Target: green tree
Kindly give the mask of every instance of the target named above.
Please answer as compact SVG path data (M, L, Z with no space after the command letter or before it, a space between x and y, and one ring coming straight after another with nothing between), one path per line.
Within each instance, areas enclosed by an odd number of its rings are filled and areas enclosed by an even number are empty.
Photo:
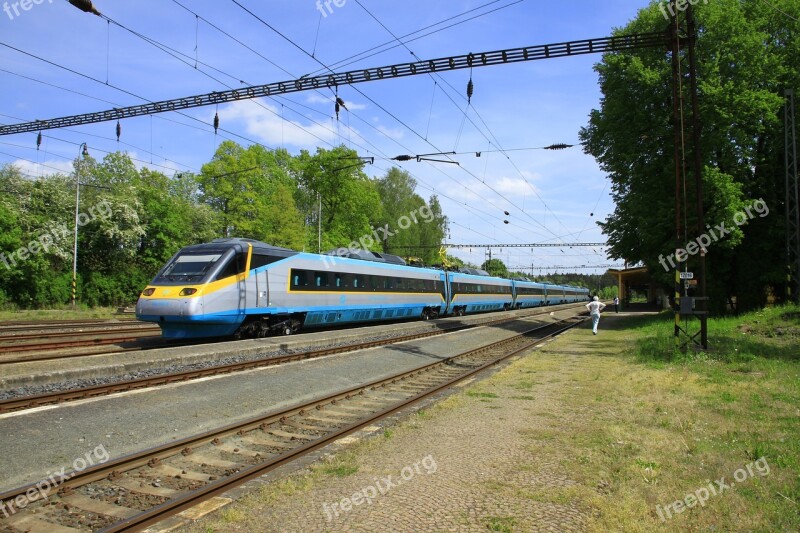
M509 273L507 268L505 264L499 259L490 259L481 264L481 269L484 270L493 276L501 277L505 278L509 277Z
M426 265L440 262L439 249L445 238L447 219L443 214L437 196L432 196L429 203L414 192L417 182L405 171L393 166L383 178L378 179L376 183L383 207L383 217L378 226L389 227L392 234L383 239L383 252L406 256L420 257Z
M287 162L289 158L285 151L269 151L259 145L253 145L246 149L231 141L225 141L218 148L211 162L203 166L201 174L197 177L201 200L219 214L221 223L220 236L252 238L276 245L292 248L302 248L305 241L303 218L296 206L294 199L296 184L290 174Z
M779 284L783 268L782 208L782 94L785 87L800 87L798 38L800 24L765 3L754 0L718 0L696 6L699 34L697 49L701 106L704 206L707 224L715 225L724 222L735 231L709 247L707 257L707 282L713 308L720 309L734 293L743 309L764 304L767 286ZM670 54L661 48L606 54L596 67L603 96L601 108L592 112L588 124L580 133L586 152L594 156L612 180L612 195L617 207L601 225L610 245L610 257L631 262L643 261L666 286L671 286L674 273L662 270L658 260L675 252L675 177ZM663 15L654 2L618 33L625 34L665 30ZM732 223L733 215L762 197L773 214L738 228ZM680 247L704 233L706 228L698 228L693 203L689 203ZM800 14L796 2L775 0L774 5L788 13ZM694 199L693 176L687 173L687 198ZM696 267L692 257L688 267Z
M308 249L316 251L318 244L317 228L320 202L321 206L322 251L348 245L352 242L373 234L373 227L378 225L383 215L380 197L373 182L361 171L356 152L343 146L329 150L318 148L315 155L303 150L292 162L293 172L298 182L297 202L309 223L307 242ZM380 242L374 242L368 249L381 250Z

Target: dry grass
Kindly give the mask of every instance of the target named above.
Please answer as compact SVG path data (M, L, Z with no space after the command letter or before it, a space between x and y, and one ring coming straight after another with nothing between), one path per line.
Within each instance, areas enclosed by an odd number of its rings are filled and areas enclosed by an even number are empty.
M670 316L630 323L616 318L606 320L597 338L585 328L555 342L538 356L521 360L514 369L549 377L548 382L564 384L562 413L547 429L533 429L525 435L537 462L557 461L580 486L568 492L592 516L591 531L800 531L798 504L800 493L798 401L798 361L786 356L785 342L749 338L750 350L761 354L744 356L745 368L739 351L731 354L719 350L710 356L686 357L670 353L661 355L651 347L672 342ZM686 495L704 496L705 487L724 476L727 485L737 474L741 480L735 487L707 497L703 507ZM716 325L711 334L718 346L735 346L741 331ZM673 505L678 499L693 505L677 514Z
M0 310L0 321L72 320L93 319L128 319L133 318L133 315L122 315L117 312L117 308L79 308L75 310L68 306L59 309L37 310Z

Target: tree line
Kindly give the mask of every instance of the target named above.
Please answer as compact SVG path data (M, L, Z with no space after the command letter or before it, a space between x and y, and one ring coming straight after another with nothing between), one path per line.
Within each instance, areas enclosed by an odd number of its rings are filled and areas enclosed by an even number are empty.
M698 27L697 58L700 101L698 119L701 126L702 187L705 224L701 228L696 217L694 178L691 171L694 153L686 153L686 202L682 204L682 235L676 244L675 219L676 174L671 51L652 49L609 53L596 67L603 96L600 108L593 111L580 135L586 152L594 156L611 180L615 211L600 225L609 242L611 258L644 263L668 289L674 282L674 268L661 268L679 248L689 249L689 270L697 270L697 243L706 244L707 285L712 310L722 311L733 300L741 311L762 306L773 296L779 299L786 293L784 119L785 89L792 89L800 96L800 12L796 0L715 0L694 6ZM667 25L657 3L653 2L617 33L622 34L664 31ZM680 58L683 66L682 93L688 113L682 117L687 125L692 121L686 71L688 60L685 50ZM757 217L743 216L753 204L765 207ZM724 223L724 231L715 230Z
M373 180L364 173L356 152L343 146L292 155L284 150L269 150L257 144L246 148L226 140L198 173L182 173L171 176L146 168L137 169L128 155L116 151L99 161L89 156L75 161L71 175L54 174L31 180L12 164L0 167L0 307L39 308L65 304L71 300L76 190L76 181L81 182L78 231L77 288L79 303L90 306L113 306L133 303L142 289L179 248L223 237L253 238L278 246L314 253L347 246L364 235L381 235L375 228L391 228L391 237L374 240L366 246L373 251L408 255L408 250L427 265L439 262L439 248L447 231L447 219L435 194L426 201L414 192L416 183L406 172L394 167L381 177ZM403 217L412 212L430 214L409 225Z

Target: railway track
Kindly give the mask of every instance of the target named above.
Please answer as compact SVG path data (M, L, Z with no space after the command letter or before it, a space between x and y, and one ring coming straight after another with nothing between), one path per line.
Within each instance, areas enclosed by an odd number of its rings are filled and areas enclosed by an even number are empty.
M40 532L66 532L89 529L110 532L139 530L303 456L363 427L374 423L413 404L438 393L517 354L527 351L545 338L554 336L579 323L584 319L574 318L546 326L535 327L513 337L418 368L289 408L107 462L53 481L53 485L45 494L33 484L0 494L3 509L20 509L0 521L0 530ZM21 501L25 506L14 506Z
M5 331L0 331L0 343L10 343L22 341L55 338L62 338L83 337L95 334L107 334L105 333L124 334L142 333L159 334L161 328L149 324L141 323L137 326L126 325L114 325L96 326L89 328L82 327L77 331L52 332L48 333L44 332L17 334L13 333L9 334ZM86 331L86 329L101 329L96 332L90 331ZM32 331L32 329L28 328L20 331Z
M365 342L316 350L309 350L283 356L275 356L179 372L123 381L64 391L57 391L36 395L0 400L0 414L26 409L103 396L156 386L160 386L213 376L228 374L258 368L283 364L290 362L317 358L332 355L445 334L481 326L489 326L522 319L527 317L504 318L476 325L463 325Z
M0 327L0 365L102 354L113 352L121 352L145 349L149 347L160 347L170 343L160 339L160 329L156 326L130 321L126 324L122 323L94 322L90 323L82 322L69 323L65 321L57 324L5 327ZM141 343L133 346L121 346L117 349L111 348L116 345L122 345L127 343ZM47 327L61 331L48 331ZM87 350L72 350L80 348L90 348Z
M103 328L118 325L127 325L124 323L137 323L136 318L118 318L113 321L105 319L85 320L63 320L29 321L3 321L0 325L0 334L8 332L36 330L88 328Z
M159 333L151 331L146 331L130 330L132 331L110 333L108 337L104 335L90 337L86 333L78 334L56 334L46 338L67 339L74 337L85 337L80 339L66 340L61 340L49 342L19 343L15 341L10 343L5 339L0 339L0 355L9 353L13 354L38 351L59 350L70 348L91 346L108 345L137 341L143 338L156 337ZM0 360L0 364L4 364L17 361L13 360ZM56 354L49 358L58 358Z

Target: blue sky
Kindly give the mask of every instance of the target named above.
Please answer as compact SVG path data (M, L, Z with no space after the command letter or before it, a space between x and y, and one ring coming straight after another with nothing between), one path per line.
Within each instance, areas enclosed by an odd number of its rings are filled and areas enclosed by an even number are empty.
M433 163L400 163L418 182L417 192L425 198L437 193L451 222L449 243L604 242L595 220L602 220L613 207L605 174L578 146L564 151L526 150L558 143L577 144L578 132L601 99L593 66L601 57L592 55L474 69L472 107L464 100L470 71L449 72L436 79L425 76L339 87L339 94L349 105L336 122L331 91L294 93L285 97L187 110L184 116L173 113L122 120L122 138L117 144L114 122L43 131L44 141L37 153L35 133L0 137L0 164L14 163L32 177L60 170L68 173L83 141L96 159L116 150L126 151L141 165L172 174L182 171L198 171L224 139L288 149L292 154L343 143L377 160L364 171L378 177L394 164L386 159L399 155L455 150L461 166ZM154 101L285 80L322 71L321 63L339 71L401 63L414 58L402 45L344 66L340 61L386 42L430 25L452 19L423 33L441 30L406 44L421 59L606 36L632 19L648 0L563 0L559 3L536 0L418 1L338 0L327 8L316 0L138 0L134 2L94 0L95 7L114 21L171 49L183 62L100 17L79 11L65 0L0 0L0 55L0 123L6 124L103 110L145 101L117 89ZM601 248L496 248L492 254L509 265L545 267L609 264ZM485 248L450 252L479 265L485 259ZM78 72L81 76L12 49L8 45ZM215 136L211 122L218 111L222 130ZM293 41L293 45L256 18L253 14ZM252 50L234 41L210 24L230 34ZM603 272L601 267L581 272Z

